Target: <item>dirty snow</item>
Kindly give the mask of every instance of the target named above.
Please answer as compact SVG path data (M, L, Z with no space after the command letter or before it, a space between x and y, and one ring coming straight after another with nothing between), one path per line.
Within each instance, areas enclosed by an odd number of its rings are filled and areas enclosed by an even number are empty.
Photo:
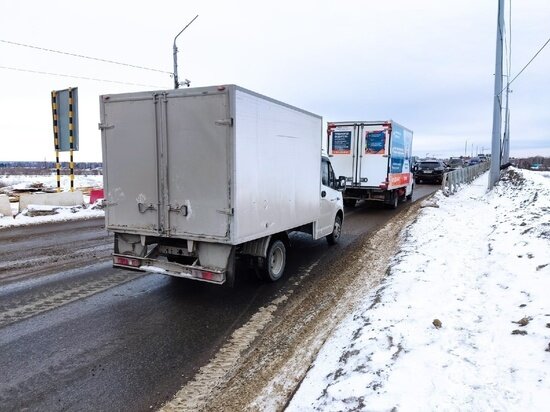
M550 174L525 171L511 168L492 192L487 193L487 173L448 198L437 192L432 203L426 203L417 221L404 231L401 251L395 258L388 276L382 285L368 296L340 325L326 342L286 410L291 411L325 410L330 411L366 410L371 411L482 410L549 410L550 389Z
M84 195L85 204L80 207L71 206L69 207L49 207L42 205L32 205L30 214L27 208L19 213L18 203L11 203L13 216L0 216L0 229L10 227L30 225L64 221L96 218L104 216L104 211L98 208L97 205L88 205L89 196ZM14 189L23 189L31 187L32 184L41 183L50 188L57 188L56 174L49 175L0 175L0 187L6 189L10 187ZM103 177L100 175L75 175L74 185L76 189L84 187L101 188L103 185ZM66 175L61 175L61 188L65 191L69 190L70 186L70 178ZM41 216L37 216L39 211L52 213L45 213Z

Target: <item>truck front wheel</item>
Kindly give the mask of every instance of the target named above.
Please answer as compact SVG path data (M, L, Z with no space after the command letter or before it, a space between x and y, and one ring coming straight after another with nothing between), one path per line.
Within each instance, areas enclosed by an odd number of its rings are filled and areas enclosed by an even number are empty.
M341 235L342 225L342 219L340 215L336 215L335 219L332 233L326 236L326 239L329 245L333 245L337 243Z
M284 272L286 261L286 249L285 245L281 240L275 239L270 244L267 251L262 270L264 279L270 281L274 282L280 279Z

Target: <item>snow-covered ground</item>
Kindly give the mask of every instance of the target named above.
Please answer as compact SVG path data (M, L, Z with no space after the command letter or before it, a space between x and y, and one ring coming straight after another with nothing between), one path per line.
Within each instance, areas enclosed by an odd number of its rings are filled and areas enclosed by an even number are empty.
M57 187L56 178L56 174L51 174L47 175L0 175L0 182L5 186L18 186L23 187L27 184L32 183L42 183L46 186L53 188ZM75 187L103 187L103 175L75 175L74 183ZM62 189L67 190L70 188L70 177L67 175L62 175L60 180Z
M550 410L550 174L519 170L511 168L492 192L487 193L487 173L449 198L437 193L431 206L423 208L417 221L404 231L401 251L395 258L388 276L381 286L366 297L360 306L344 320L325 343L312 367L288 406L287 411L325 410L330 411L364 410L369 411L421 411L444 410L487 411L491 410L534 411Z
M100 217L104 216L104 210L94 209L93 205L89 205L89 196L84 195L84 204L79 207L72 206L68 207L48 207L40 205L29 205L30 210L26 210L19 212L19 207L18 203L12 203L11 206L13 216L4 216L0 215L0 228L18 226L39 224L51 222L85 219ZM49 188L57 188L57 182L55 173L48 175L0 175L0 186L4 188L9 187L16 189L23 189L35 183L40 183ZM102 188L103 184L103 177L100 175L75 175L74 186L77 191L80 188ZM70 187L70 179L68 175L61 175L61 187L63 191L68 191Z

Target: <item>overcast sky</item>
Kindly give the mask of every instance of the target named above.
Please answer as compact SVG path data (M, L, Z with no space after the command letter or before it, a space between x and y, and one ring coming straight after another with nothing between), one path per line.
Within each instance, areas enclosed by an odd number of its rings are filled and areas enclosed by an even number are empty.
M132 1L4 1L0 2L0 39L159 69L172 72L172 39L196 14L200 17L178 38L180 78L190 78L193 87L233 83L323 116L325 121L392 119L415 131L413 150L416 155L455 156L476 152L491 147L497 8L498 0L445 0L279 1L209 0L136 2ZM118 66L16 46L0 42L0 66L149 85L145 86L123 85L16 71L0 68L2 92L0 96L0 160L54 160L50 91L73 87L79 88L80 151L75 154L75 161L100 161L101 155L98 95L103 94L173 88L171 75ZM511 156L550 155L550 44L513 84L511 98ZM512 76L518 73L550 36L550 0L522 0L512 2Z

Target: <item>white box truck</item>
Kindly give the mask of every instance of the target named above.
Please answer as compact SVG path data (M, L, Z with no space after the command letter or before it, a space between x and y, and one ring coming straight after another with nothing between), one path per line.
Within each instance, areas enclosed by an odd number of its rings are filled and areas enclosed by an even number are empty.
M397 207L399 201L405 199L412 199L414 184L412 169L412 148L413 132L393 121L365 121L329 122L327 133L328 140L327 144L329 156L336 174L346 176L346 188L344 194L344 205L349 206L355 206L356 202L363 199L383 202L393 208Z
M346 180L336 178L328 158L322 156L322 117L233 85L218 86L100 96L100 100L106 220L106 228L114 233L113 266L160 273L219 284L232 284L235 276L235 259L247 259L268 280L275 281L283 275L290 231L308 232L314 239L326 237L330 245L340 238L343 216L342 190Z

